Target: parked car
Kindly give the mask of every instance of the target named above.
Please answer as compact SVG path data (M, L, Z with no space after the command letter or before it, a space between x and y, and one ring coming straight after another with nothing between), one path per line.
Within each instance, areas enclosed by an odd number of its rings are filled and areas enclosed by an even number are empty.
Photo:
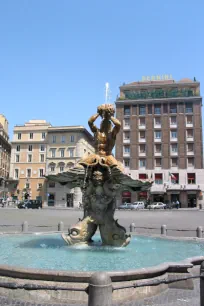
M142 202L138 201L133 203L132 202L133 209L137 210L142 209L146 208L145 207L145 203L141 201Z
M42 202L37 200L28 200L24 201L19 204L18 203L18 208L21 209L38 209L42 208Z
M129 210L127 209L133 210L134 209L132 204L130 203L123 203L125 204L121 204L118 208L120 210L124 209L125 210Z
M148 209L166 209L166 204L165 204L161 202L155 202L147 206Z

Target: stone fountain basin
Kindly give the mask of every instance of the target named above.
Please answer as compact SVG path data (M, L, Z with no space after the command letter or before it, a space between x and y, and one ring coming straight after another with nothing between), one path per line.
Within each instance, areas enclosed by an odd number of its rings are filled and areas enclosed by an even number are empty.
M41 269L25 268L21 268L16 266L4 265L0 265L0 282L15 282L21 284L32 284L52 286L61 286L70 288L87 288L91 276L93 272L69 271L61 271ZM196 256L177 262L168 262L151 267L136 269L130 269L126 271L107 271L111 278L114 286L120 286L133 284L135 281L138 282L148 281L158 279L170 279L175 276L187 276L195 266L199 266L204 259L204 256ZM88 297L86 292L67 291L59 290L41 290L29 291L22 289L15 290L11 289L0 288L0 294L8 296L12 298L18 298L29 301L32 300L42 302L42 301L54 303L55 302L68 303L68 301L77 302L82 302L87 303ZM113 291L113 301L122 301L139 299L157 294L168 289L167 283L152 287L148 286L140 288L131 288ZM182 288L193 288L193 282L190 280L172 284L171 287L174 286Z

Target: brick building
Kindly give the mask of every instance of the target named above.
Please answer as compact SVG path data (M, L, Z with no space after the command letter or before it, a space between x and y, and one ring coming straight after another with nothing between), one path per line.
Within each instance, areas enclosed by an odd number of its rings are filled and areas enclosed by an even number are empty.
M138 194L125 191L121 196L120 201L128 201L143 200L148 198L152 201L174 202L179 199L182 207L195 207L202 203L203 199L202 192L204 192L203 155L202 138L202 118L201 113L202 99L200 95L200 83L195 80L183 79L179 81L171 80L145 81L137 82L126 84L120 87L120 96L116 102L116 108L117 118L122 122L122 127L116 142L116 158L123 163L127 171L132 177L142 179L148 179L152 178L154 182L149 195L144 192Z

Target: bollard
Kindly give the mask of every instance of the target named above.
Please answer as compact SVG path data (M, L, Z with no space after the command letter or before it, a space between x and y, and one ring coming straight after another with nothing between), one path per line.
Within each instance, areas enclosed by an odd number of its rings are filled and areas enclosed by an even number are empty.
M134 232L135 228L135 223L131 223L130 226L130 232Z
M61 220L58 224L58 231L63 231L64 229L64 224Z
M112 304L112 284L110 276L105 272L96 272L91 276L88 289L89 298L88 299L88 306L111 306Z
M24 221L22 225L22 232L28 232L28 222L26 221Z
M201 264L200 269L200 306L204 306L204 260Z
M196 230L197 234L197 238L202 238L202 232L203 230L201 226L199 226L199 228L198 226Z
M202 210L202 204L199 204L199 209Z
M162 235L166 236L167 232L167 229L166 225L162 225L161 228L161 235Z

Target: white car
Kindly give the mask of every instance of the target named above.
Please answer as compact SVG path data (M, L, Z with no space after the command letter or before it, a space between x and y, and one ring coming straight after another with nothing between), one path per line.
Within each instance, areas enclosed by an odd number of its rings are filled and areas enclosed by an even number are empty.
M144 202L140 202L138 201L131 204L132 205L132 209L137 210L146 208L145 207L145 206Z
M166 204L165 204L161 202L156 202L152 203L152 204L147 206L148 209L165 209L166 208Z

